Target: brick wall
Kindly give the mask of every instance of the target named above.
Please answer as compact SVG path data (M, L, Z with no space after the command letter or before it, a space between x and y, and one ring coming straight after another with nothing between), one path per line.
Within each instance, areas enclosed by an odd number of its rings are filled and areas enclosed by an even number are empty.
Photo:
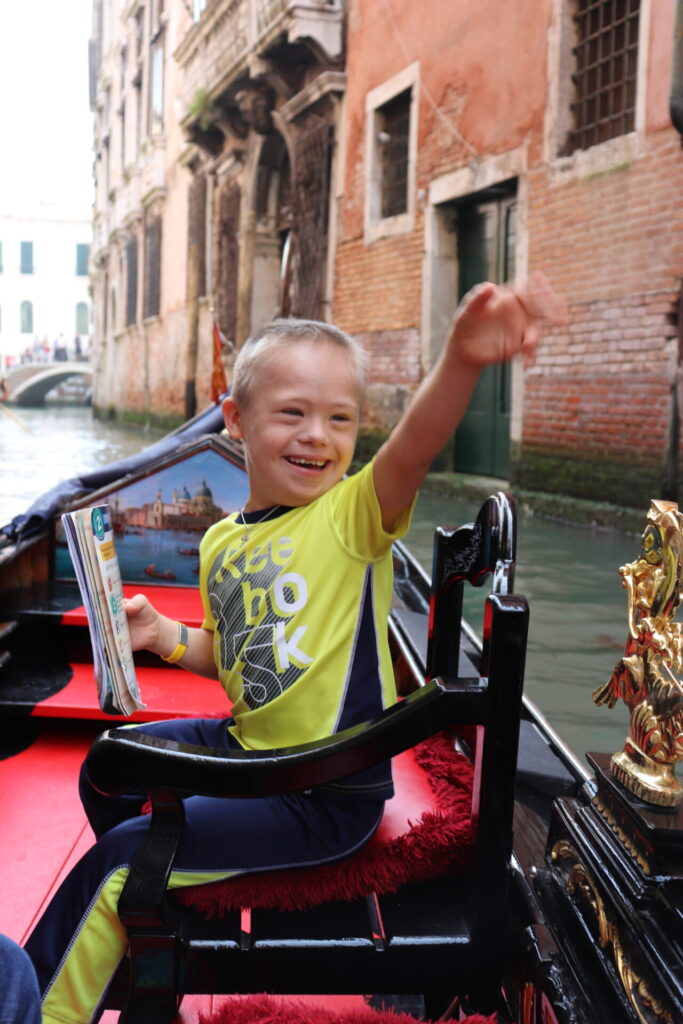
M683 262L683 205L680 140L672 129L646 137L640 157L606 172L581 179L554 182L547 168L535 168L529 175L529 245L531 266L541 266L570 301L569 327L552 333L541 350L535 372L528 376L525 392L522 442L514 472L515 479L528 486L587 496L603 493L606 499L630 504L662 495L668 488L667 468L679 364L677 310Z

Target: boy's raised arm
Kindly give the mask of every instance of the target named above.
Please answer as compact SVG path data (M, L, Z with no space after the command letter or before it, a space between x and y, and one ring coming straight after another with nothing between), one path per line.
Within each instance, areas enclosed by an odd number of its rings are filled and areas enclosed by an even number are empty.
M408 409L378 453L374 467L374 480L385 529L391 530L418 490L434 458L447 443L463 416L481 371L487 365L506 362L520 354L532 361L544 325L566 322L566 308L543 274L537 273L520 286L485 283L477 286L467 294L457 308L443 349L435 365L419 387Z

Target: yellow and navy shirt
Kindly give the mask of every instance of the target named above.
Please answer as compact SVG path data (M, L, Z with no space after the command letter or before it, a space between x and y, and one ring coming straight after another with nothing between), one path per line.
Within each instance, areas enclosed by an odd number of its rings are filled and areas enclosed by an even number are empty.
M326 737L372 717L397 700L386 629L393 587L391 543L408 529L411 511L407 511L391 535L383 529L370 463L307 506L275 510L245 527L238 512L209 528L200 546L200 586L204 610L203 627L214 631L214 655L220 680L233 704L234 725L230 729L244 748L263 749L301 744ZM387 799L393 792L388 764L320 788L346 799Z

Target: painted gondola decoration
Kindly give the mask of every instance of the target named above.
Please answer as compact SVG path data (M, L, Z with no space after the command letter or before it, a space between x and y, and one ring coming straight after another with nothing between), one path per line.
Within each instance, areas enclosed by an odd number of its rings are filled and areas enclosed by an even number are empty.
M188 554L198 555L198 543L203 533L213 524L243 504L247 494L243 472L231 464L214 441L196 446L191 458L173 459L151 477L142 473L107 491L106 496L111 512L123 578L130 583L154 580L181 585L194 585L196 581ZM56 533L55 577L73 579L73 569L63 544L63 535L58 525Z
M611 708L620 697L630 710L629 734L623 749L611 758L611 773L626 789L645 802L664 807L676 807L683 797L683 787L675 775L674 768L683 757L683 624L673 621L683 595L683 517L676 503L668 501L652 501L638 559L620 568L628 602L628 636L625 653L606 684L594 692L594 700Z

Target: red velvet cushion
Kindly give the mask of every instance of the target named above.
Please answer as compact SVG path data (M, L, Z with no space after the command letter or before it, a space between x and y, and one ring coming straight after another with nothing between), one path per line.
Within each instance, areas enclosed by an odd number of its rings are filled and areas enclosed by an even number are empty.
M416 1024L416 1018L407 1014L375 1010L369 1007L360 1005L356 1008L326 1008L318 1002L307 1003L300 999L262 995L232 997L219 1008L208 1015L200 1014L199 1024ZM497 1017L476 1014L461 1018L459 1024L495 1024Z

